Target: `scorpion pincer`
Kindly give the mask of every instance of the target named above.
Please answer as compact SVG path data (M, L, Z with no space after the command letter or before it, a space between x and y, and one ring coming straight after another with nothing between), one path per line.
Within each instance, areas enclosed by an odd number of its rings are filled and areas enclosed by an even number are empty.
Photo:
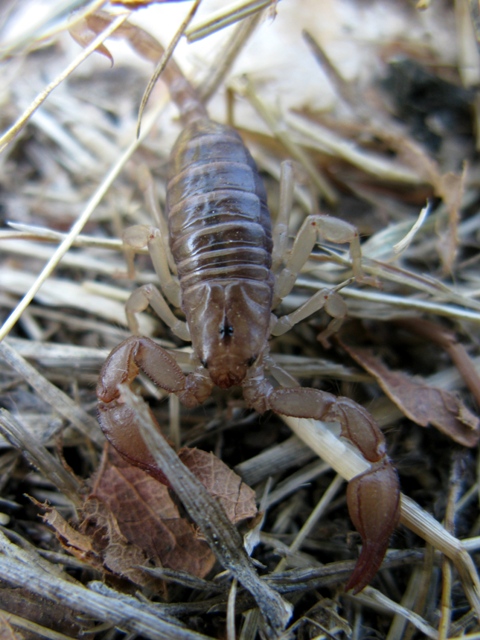
M176 395L185 406L193 407L205 401L215 384L223 389L241 385L247 406L261 413L270 410L283 415L340 423L342 435L355 445L370 464L370 469L350 481L347 492L349 514L362 539L362 551L346 588L358 592L371 581L383 560L391 534L399 520L399 479L387 456L384 437L371 415L353 400L311 388L275 387L265 378L264 370L268 365L268 341L270 334L279 335L313 312L323 307L334 317L325 334L331 334L341 321L344 307L338 295L329 291L320 291L292 314L278 318L271 312L293 287L297 275L317 241L349 242L354 275L363 280L358 234L354 226L324 215L311 215L304 221L284 266L275 273L271 263L281 263L280 250L274 246L265 190L254 161L237 132L230 127L211 121L193 89L172 60L165 71L171 95L179 108L184 127L171 153L167 193L167 206L170 248L178 274L178 281L170 272L160 232L155 228L138 227L136 233L149 248L164 293L149 284L134 292L127 304L126 312L133 333L138 333L135 314L150 305L180 338L191 341L197 369L185 376L172 355L149 338L134 335L115 347L103 365L97 388L100 424L108 440L126 459L159 479L163 479L138 430L133 410L123 403L118 388L120 384L130 383L141 370L161 388ZM178 321L165 299L181 307L187 322Z

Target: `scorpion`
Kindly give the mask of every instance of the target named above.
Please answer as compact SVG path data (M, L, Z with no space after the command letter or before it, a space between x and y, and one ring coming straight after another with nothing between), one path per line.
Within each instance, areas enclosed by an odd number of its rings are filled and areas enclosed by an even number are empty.
M126 304L126 315L133 335L114 348L102 367L97 388L100 424L105 436L125 459L161 480L162 475L141 436L133 410L122 399L118 385L131 383L141 371L162 389L177 396L189 409L205 402L215 385L223 389L241 385L246 406L260 413L270 410L277 414L340 423L342 436L352 442L370 464L369 469L351 480L346 491L349 514L362 539L362 550L345 589L359 592L375 577L388 547L390 537L399 520L399 479L387 456L385 438L371 415L353 400L316 389L272 384L265 376L265 368L275 377L278 367L269 355L269 335L280 335L322 306L332 317L323 337L332 334L342 320L345 304L335 291L320 291L292 313L277 318L272 311L293 288L297 275L317 242L349 243L354 277L364 281L358 232L354 226L326 215L312 214L306 218L283 266L282 228L273 232L265 189L253 158L237 132L229 126L212 121L198 96L173 59L163 71L172 99L179 109L183 129L171 152L168 172L166 209L168 216L169 245L177 276L171 270L161 232L157 228L137 225L125 241L133 246L147 245L163 291L150 284L135 290ZM194 370L185 375L173 355L149 338L140 336L135 315L150 306L180 339L192 342ZM170 306L181 307L186 321L178 320Z

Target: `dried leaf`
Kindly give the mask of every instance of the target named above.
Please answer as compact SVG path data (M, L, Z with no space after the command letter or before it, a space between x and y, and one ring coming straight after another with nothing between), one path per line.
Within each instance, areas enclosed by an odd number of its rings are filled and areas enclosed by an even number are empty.
M200 539L193 525L181 517L166 487L138 468L130 465L114 451L111 447L105 456L90 497L88 501L97 501L103 505L127 543L142 550L144 557L158 566L185 571L202 578L212 569L215 559L206 542ZM121 566L125 551L110 524L108 528L109 543L107 549L110 560L115 559L116 572Z
M92 544L90 537L82 533L69 524L57 510L43 504L42 508L47 510L42 519L54 528L57 535L64 548L81 560L86 561L92 564L92 560L91 555L95 553Z
M473 362L464 346L459 342L455 334L449 331L437 323L424 319L414 318L397 321L396 325L414 333L419 336L436 344L446 351L457 368L467 386L476 400L477 404L480 404L480 376L475 367Z
M230 521L234 524L243 520L257 515L256 499L255 492L247 485L241 479L238 475L213 454L197 449L184 448L178 453L181 460L203 484L212 496L217 497L224 509Z
M130 465L111 447L106 447L100 470L96 476L92 492L86 499L80 514L80 523L77 528L69 524L54 508L46 507L44 519L54 528L61 543L72 555L98 569L103 569L128 579L141 586L159 587L161 582L143 572L141 566L163 567L187 572L198 577L206 576L215 564L215 557L206 542L200 538L195 527L181 516L170 496L168 488L138 468Z
M91 539L97 555L100 560L100 566L110 572L128 579L139 585L154 588L156 583L160 587L159 583L149 577L140 567L148 564L148 558L144 551L139 547L130 543L122 533L113 514L103 502L91 496L86 502L82 514L83 520L80 526Z
M355 361L373 376L386 394L407 417L424 428L430 424L464 446L473 447L478 443L480 426L479 419L453 394L443 390L432 387L401 372L394 372L390 370L377 358L368 349L352 347L341 343Z

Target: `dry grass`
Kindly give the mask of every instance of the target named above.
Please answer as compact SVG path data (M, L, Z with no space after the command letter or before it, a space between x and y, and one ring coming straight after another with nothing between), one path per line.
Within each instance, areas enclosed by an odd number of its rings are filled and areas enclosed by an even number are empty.
M402 521L374 584L356 596L343 592L360 546L345 507L345 483L368 464L322 423L247 412L238 393L217 391L200 410L180 410L143 379L137 387L170 437L215 453L255 489L265 516L246 537L259 564L256 569L232 548L236 529L211 516L222 531L223 561L206 580L164 570L161 590L136 585L64 550L53 530L41 519L39 502L50 504L73 524L88 490L88 478L98 469L104 439L96 420L95 385L101 365L112 348L129 335L123 305L134 287L157 279L145 251L135 257L135 275L120 238L129 225L152 223L147 198L152 173L163 206L167 155L180 126L162 81L153 88L136 138L138 110L153 67L133 53L129 58L112 43L115 66L88 57L107 32L81 51L65 32L71 8L91 11L102 3L63 2L59 15L36 25L24 19L20 37L1 43L0 188L3 225L0 231L0 360L0 430L0 636L13 638L120 637L177 638L223 637L249 639L275 633L264 624L254 603L274 622L285 621L291 604L294 612L283 638L480 638L478 467L475 447L464 448L444 432L420 426L384 393L385 385L348 356L342 345L367 348L390 367L461 398L459 413L479 410L479 322L478 105L479 57L475 31L475 2L433 3L424 10L403 2L377 4L351 0L314 10L307 0L282 0L277 21L256 12L228 31L219 31L225 17L209 8L185 30L191 39L205 37L206 48L182 62L217 119L227 109L254 154L265 180L274 217L277 212L281 161L294 159L296 182L292 219L292 236L307 213L319 209L353 222L361 230L365 272L379 281L378 288L351 283L341 290L350 316L328 350L316 339L327 320L321 312L271 342L274 359L302 384L353 398L370 410L383 429L402 484ZM315 252L283 307L293 310L314 291L341 283L351 275L349 254L337 246L320 246ZM181 366L189 370L188 350L151 313L140 317L141 331L177 353ZM328 104L311 97L312 71L305 71L305 96L294 94L300 68L311 69L312 60L332 98ZM364 65L346 81L339 71L346 59L334 38L342 29L346 48L354 41ZM292 35L300 50L289 50L300 66L278 70L279 60L264 53ZM190 2L166 30L171 42ZM267 3L235 2L245 15ZM391 25L400 20L410 28L401 38ZM128 23L123 11L109 31ZM155 15L170 14L172 8L160 4ZM138 410L148 432L148 419L141 402ZM365 17L365 24L352 25L352 15ZM434 322L422 332L418 319ZM371 31L375 12L383 22ZM8 2L0 17L7 23ZM184 37L177 54L185 56Z

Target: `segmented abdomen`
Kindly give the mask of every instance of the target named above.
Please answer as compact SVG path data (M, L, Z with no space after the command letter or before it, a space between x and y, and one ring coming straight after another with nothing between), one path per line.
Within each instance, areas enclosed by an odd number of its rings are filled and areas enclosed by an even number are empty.
M232 128L202 118L187 124L172 150L167 189L167 207L171 250L178 269L178 274L183 291L205 281L240 279L271 282L270 270L272 245L270 217L266 202L266 193L255 163L240 137Z

